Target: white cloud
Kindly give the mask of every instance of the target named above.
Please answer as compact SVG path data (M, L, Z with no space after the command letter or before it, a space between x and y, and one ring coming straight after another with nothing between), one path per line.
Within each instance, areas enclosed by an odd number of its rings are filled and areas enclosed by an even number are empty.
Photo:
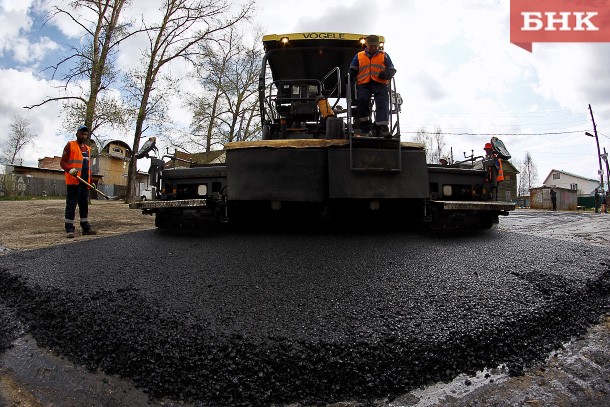
M0 3L0 55L8 59L12 59L19 64L29 64L38 62L44 58L49 52L57 49L58 45L51 39L44 35L37 39L31 40L33 33L33 19L32 14L41 12L40 11L38 2L24 1L14 1L6 0Z
M0 56L6 52L12 50L13 42L18 39L22 31L30 29L33 20L27 14L29 5L27 1L21 2L4 0L0 4Z
M30 63L40 61L47 55L49 51L53 51L59 49L59 45L47 37L42 37L36 43L31 43L23 38L16 40L13 47L14 57L15 61L22 64Z
M610 107L610 100L607 96L610 91L610 44L550 44L538 45L535 51L537 56L532 62L538 73L538 80L535 90L546 98L557 100L560 105L567 109L575 109L579 111L590 102L606 110Z
M43 0L38 11L47 21L46 23L55 28L68 39L76 39L82 36L85 32L81 25L75 23L74 20L85 26L91 25L95 20L91 11L84 8L77 10L72 9L70 5L73 1L69 0Z
M0 73L0 113L0 132L4 135L8 134L12 118L17 115L23 116L31 122L30 128L37 136L35 144L26 146L21 153L24 158L24 165L37 165L37 159L47 155L60 155L67 138L59 129L61 129L60 106L55 103L50 103L38 108L29 110L22 107L40 102L46 95L46 89L50 87L52 83L38 79L30 72L23 72L12 69L2 69Z
M12 0L2 0L0 3L0 9L4 12L16 12L25 14L31 6L34 1L26 0L22 0L18 1Z

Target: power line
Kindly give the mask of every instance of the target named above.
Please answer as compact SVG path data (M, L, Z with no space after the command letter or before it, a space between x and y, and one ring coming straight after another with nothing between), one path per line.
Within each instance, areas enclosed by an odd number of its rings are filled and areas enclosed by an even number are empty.
M575 131L552 132L532 133L497 133L493 132L479 133L461 132L463 133L445 132L441 132L439 133L435 132L431 132L431 134L451 135L460 136L487 136L491 135L506 136L524 136L547 135L557 135L566 134L583 133L587 130L577 130ZM406 131L401 133L414 134L418 134L420 131Z

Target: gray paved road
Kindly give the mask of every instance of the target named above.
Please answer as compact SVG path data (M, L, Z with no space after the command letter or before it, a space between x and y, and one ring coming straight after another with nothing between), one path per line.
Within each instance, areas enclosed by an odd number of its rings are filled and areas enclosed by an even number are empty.
M258 404L300 402L327 402L348 399L364 400L400 394L426 384L453 378L456 374L504 364L515 374L597 320L610 293L610 249L500 231L453 237L407 233L317 234L252 233L175 236L149 231L1 257L0 282L6 306L18 314L38 343L85 365L129 378L151 396L213 404ZM78 267L70 260L76 256L89 258L89 267Z

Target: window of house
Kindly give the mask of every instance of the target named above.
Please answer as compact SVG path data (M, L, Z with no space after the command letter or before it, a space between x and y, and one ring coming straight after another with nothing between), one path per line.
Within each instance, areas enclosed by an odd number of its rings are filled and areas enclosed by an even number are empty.
M117 147L113 147L113 152L119 153L122 154L123 152L123 150L121 148Z
M577 183L573 183L571 184L570 185L570 189L573 190L578 190L578 186Z
M553 173L553 178L554 180L559 179L560 179L560 173Z

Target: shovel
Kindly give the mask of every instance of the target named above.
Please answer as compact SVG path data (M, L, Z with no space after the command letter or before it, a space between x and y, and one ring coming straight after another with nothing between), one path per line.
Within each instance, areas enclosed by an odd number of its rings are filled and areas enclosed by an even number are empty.
M114 200L118 198L115 196L109 196L105 194L98 189L93 185L89 183L83 179L79 176L78 175L74 175L78 180L87 186L91 189L95 191L104 197L108 200Z

